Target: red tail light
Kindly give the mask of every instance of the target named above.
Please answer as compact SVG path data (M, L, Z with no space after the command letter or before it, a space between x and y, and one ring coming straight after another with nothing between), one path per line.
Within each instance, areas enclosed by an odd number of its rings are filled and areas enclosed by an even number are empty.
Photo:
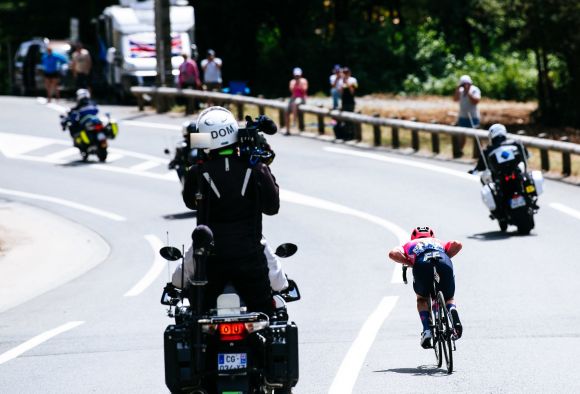
M94 129L95 131L99 131L103 129L104 128L102 124L99 123L94 125Z
M247 331L244 323L220 323L218 326L219 336L220 334L220 340L225 341L236 341L244 339L247 335Z
M515 180L516 179L516 175L517 174L513 173L510 175L506 175L504 178L506 182L510 180L511 178L511 180Z

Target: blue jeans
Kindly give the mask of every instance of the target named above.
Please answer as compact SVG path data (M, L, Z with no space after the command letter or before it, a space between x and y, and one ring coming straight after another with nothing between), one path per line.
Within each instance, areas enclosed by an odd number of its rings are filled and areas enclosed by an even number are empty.
M340 93L336 88L332 88L331 90L332 104L333 104L332 108L334 109L338 109L339 107Z
M457 126L461 127L472 128L478 128L480 125L480 120L481 119L472 117L471 120L468 118L459 117L458 119ZM472 124L473 121L473 126Z

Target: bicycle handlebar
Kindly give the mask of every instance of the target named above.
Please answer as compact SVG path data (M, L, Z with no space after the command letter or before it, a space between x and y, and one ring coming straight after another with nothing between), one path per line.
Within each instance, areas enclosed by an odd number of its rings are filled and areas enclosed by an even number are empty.
M408 283L407 278L407 270L408 266L407 265L403 265L402 269L402 273L404 285Z

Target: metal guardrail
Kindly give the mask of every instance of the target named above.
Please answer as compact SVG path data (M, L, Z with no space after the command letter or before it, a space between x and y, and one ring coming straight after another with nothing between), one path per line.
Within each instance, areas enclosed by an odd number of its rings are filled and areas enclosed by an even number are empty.
M420 146L419 132L431 133L431 145L433 153L440 154L440 134L450 135L452 144L452 153L454 158L462 157L460 142L461 136L473 138L473 158L479 158L479 152L476 137L480 139L487 139L488 133L482 130L431 123L423 123L413 121L379 117L378 113L373 116L350 112L343 112L322 107L303 104L298 106L298 126L300 131L305 131L304 114L316 115L318 122L318 133L322 136L325 132L325 118L351 122L357 126L354 128L355 140L362 141L362 124L367 124L373 127L373 146L382 146L382 127L389 127L391 134L391 146L397 150L400 146L399 129L411 130L411 146L413 150L418 151ZM158 102L158 108L164 108L166 105L159 105L160 100L164 100L168 97L172 98L181 97L191 100L195 100L235 105L239 121L243 119L245 105L257 106L260 114L265 114L265 108L272 108L278 111L279 116L278 123L280 127L285 127L286 114L288 105L286 101L268 99L188 89L181 89L165 87L132 87L131 92L136 96L139 108L143 111L146 101L144 96L150 96L150 101ZM549 171L550 167L549 151L559 152L562 156L562 176L568 176L572 173L571 155L580 155L580 144L541 138L511 134L511 138L521 141L525 146L539 149L542 170Z

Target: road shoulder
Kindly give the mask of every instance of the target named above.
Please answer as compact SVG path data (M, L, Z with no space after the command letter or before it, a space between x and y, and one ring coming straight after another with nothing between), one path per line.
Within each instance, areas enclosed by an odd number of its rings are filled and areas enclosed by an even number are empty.
M17 202L0 199L0 313L19 305L59 286L81 275L105 260L110 252L110 247L101 236L79 224L39 208Z

